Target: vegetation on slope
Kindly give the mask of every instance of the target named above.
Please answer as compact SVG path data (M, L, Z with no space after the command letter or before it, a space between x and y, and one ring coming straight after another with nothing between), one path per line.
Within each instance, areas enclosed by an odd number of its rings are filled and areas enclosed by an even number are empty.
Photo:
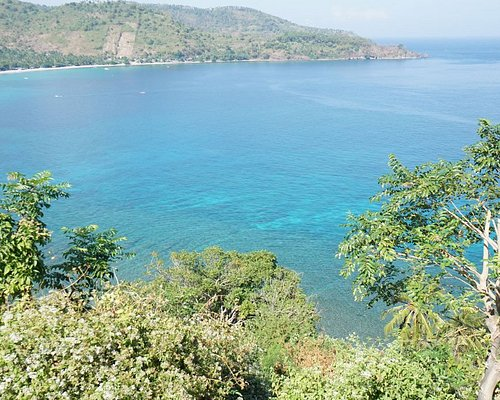
M234 398L245 386L245 382L251 378L255 347L246 337L241 326L231 326L223 321L198 315L189 320L177 318L168 313L168 300L151 291L147 293L131 285L122 285L97 298L91 310L85 311L61 293L54 293L34 302L22 301L3 313L0 335L0 398L5 399L39 399L43 398L94 399L221 399Z
M111 65L121 63L127 63L127 60L123 59L118 60L112 57L106 56L91 56L68 54L66 55L56 51L39 52L29 49L11 49L0 46L0 71L4 71L20 69L39 68L47 68L71 66L100 65Z
M500 128L482 120L479 129L480 141L466 149L466 157L456 162L429 163L410 171L391 156L392 173L380 179L386 190L375 199L384 200L381 209L351 218L351 229L339 250L346 259L345 274L356 272L356 295L372 295L394 306L389 326L394 341L383 344L364 343L355 338L335 339L319 334L314 326L319 316L299 286L300 280L296 273L279 266L274 255L264 251L243 254L212 247L201 252L175 252L168 267L155 257L150 268L155 277L147 282L109 284L113 278L111 263L126 255L114 230L99 233L94 226L66 230L70 243L62 264L51 265L43 251L51 236L41 218L52 200L67 196L67 184L53 184L47 172L29 178L15 172L1 188L0 207L0 358L0 397L8 399L63 398L100 399L119 398L242 399L369 399L482 399L492 400L496 386L498 314L499 222L490 216L498 215L500 194ZM484 255L476 260L476 243L483 244ZM41 287L52 287L51 293L34 297Z
M51 60L57 65L122 62L268 60L345 59L417 57L417 55L399 46L379 46L368 40L348 32L304 27L252 9L237 7L225 7L210 9L176 6L142 4L118 1L70 3L56 7L41 6L15 0L0 0L0 69L11 69L19 66L30 68L50 64Z

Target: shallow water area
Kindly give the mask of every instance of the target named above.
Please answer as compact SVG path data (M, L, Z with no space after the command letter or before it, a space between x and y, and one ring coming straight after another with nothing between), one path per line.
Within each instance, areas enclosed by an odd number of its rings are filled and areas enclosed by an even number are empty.
M301 272L305 290L316 299L323 316L322 327L333 335L344 336L354 331L363 336L377 336L383 333L378 310L369 310L353 301L349 283L338 276L341 261L333 257L345 231L342 227L348 212L360 212L372 206L367 199L377 191L377 178L387 171L387 155L392 152L409 165L440 158L457 159L462 147L475 141L476 119L484 117L500 124L500 48L496 43L484 41L418 41L406 43L410 48L431 54L431 58L421 60L211 64L131 67L52 71L0 76L0 174L15 170L28 174L45 169L52 170L55 179L72 182L72 198L56 202L46 215L51 229L95 223L103 227L115 227L129 239L127 247L138 254L135 258L120 265L119 276L125 279L142 278L152 250L167 259L170 252L183 249L198 250L213 245L244 251L267 249L276 253L281 264ZM61 244L55 239L54 250Z

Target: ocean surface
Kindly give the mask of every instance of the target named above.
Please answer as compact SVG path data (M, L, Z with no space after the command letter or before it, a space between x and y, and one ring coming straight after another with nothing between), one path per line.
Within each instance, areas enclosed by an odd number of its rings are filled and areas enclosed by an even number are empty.
M335 336L345 336L355 331L362 336L382 336L380 309L370 310L352 299L350 282L339 277L341 262L333 256L345 232L342 226L348 212L358 213L372 206L368 198L378 190L377 178L387 171L388 154L394 153L408 166L438 158L458 159L463 147L476 141L477 118L486 118L500 124L500 40L399 40L410 48L430 55L422 60L204 64L196 65L152 66L51 71L0 76L0 173L3 181L8 170L29 174L46 169L52 171L56 181L72 182L71 199L57 201L47 213L47 220L56 237L51 250L58 250L60 227L96 223L103 227L115 227L128 238L127 247L138 254L134 259L121 264L117 275L124 279L142 278L153 250L167 260L171 250L198 250L215 245L242 251L266 249L276 253L281 264L302 273L304 289L314 298L323 316L322 328Z

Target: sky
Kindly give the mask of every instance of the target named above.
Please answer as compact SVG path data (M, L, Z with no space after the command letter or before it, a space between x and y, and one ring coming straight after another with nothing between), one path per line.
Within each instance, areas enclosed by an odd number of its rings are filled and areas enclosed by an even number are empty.
M179 4L205 8L227 5L244 6L254 8L303 25L348 30L370 38L455 37L500 37L500 0L145 0L139 2ZM65 0L27 0L50 5L63 4Z

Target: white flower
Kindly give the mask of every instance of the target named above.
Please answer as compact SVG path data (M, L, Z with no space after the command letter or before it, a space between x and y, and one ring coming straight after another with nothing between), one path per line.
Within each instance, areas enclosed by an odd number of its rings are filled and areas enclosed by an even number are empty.
M22 336L21 336L16 333L11 333L9 337L12 342L15 343L20 343L18 342L22 341Z
M372 375L370 371L366 370L361 372L361 376L365 378L370 378Z
M8 354L4 356L4 360L7 362L11 362L16 359L16 354L12 353L10 354Z
M3 316L2 318L4 323L6 323L12 319L13 319L14 316L13 313L9 312L4 312Z

